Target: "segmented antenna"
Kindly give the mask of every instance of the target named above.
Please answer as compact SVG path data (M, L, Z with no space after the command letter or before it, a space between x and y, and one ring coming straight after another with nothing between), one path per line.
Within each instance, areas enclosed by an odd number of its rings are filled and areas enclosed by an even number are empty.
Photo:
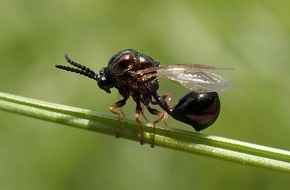
M72 72L88 77L92 79L97 80L97 76L98 76L95 72L88 68L70 59L67 54L65 54L65 58L68 63L76 67L77 67L77 68L61 65L55 65L56 68L71 72Z

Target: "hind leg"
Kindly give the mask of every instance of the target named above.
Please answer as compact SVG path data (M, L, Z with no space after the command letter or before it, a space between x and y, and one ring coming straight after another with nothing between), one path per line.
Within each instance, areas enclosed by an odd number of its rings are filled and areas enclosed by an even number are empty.
M164 126L168 126L167 123L167 119L169 114L167 112L163 112L162 115L163 114L162 118L159 117L158 119L153 122L153 123L157 121L157 123L156 124L161 121L164 121L162 122L166 125ZM167 99L167 100L163 102L166 103L168 107L170 106L171 102L171 94L169 93L167 93L165 94L161 96L160 96L163 100ZM154 100L153 100L150 102L154 105L158 105L158 102ZM154 114L157 115L159 114ZM161 114L159 111L160 114L159 115Z
M161 121L167 120L166 119L167 117L167 113L165 112L161 112L153 108L152 108L148 105L147 107L146 105L147 110L152 114L154 115L158 115L158 118L152 122L153 126L153 135L151 145L152 149L154 146L155 137L156 131L156 125Z

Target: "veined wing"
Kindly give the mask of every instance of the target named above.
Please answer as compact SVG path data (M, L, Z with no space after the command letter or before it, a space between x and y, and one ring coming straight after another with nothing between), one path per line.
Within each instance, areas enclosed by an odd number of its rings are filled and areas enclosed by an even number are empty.
M225 78L213 73L208 71L217 70L229 70L229 68L222 68L204 65L196 65L179 64L177 65L173 65L161 66L153 68L150 68L138 71L138 72L145 80L153 76L159 76L164 77L176 82L189 89L195 91L215 91L215 92L224 90L228 89L231 85L230 81Z

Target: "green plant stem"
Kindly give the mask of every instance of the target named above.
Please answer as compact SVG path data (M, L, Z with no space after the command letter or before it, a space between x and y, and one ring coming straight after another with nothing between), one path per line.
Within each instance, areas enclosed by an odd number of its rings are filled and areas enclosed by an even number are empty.
M249 165L280 171L290 173L290 152L285 150L277 149L221 137L186 131L167 128L156 128L155 145L158 146L193 153L199 154L240 163L245 165ZM22 97L0 92L0 109L3 110L31 117L84 129L114 136L118 133L119 137L133 140L140 141L140 129L138 125L135 121L124 119L120 122L117 117L103 115L99 113L88 110L41 101ZM143 136L144 143L151 144L153 135L153 127L149 124L144 124L143 128L144 132Z

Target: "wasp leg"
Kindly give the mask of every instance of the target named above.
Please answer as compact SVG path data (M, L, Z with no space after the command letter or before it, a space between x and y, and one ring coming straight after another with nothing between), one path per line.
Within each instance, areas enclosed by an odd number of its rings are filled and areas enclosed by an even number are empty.
M119 109L120 113L124 119L125 117L126 119L126 116L123 110L123 107L120 107ZM118 94L118 100L120 100L122 95L120 94Z
M148 105L147 107L146 105L147 110L152 114L154 115L158 115L158 118L154 121L153 121L152 125L153 123L153 135L151 145L152 149L154 146L155 137L156 131L156 127L157 123L161 122L159 121L164 121L165 115L167 113L163 113L157 110L152 108Z
M137 123L139 124L141 136L140 140L140 144L143 145L143 134L144 136L143 132L144 133L142 124L140 120L140 114L142 114L143 110L142 112L142 108L140 102L136 101L135 117Z
M109 111L114 114L118 116L119 123L119 127L117 131L116 132L116 136L118 139L119 135L119 131L121 126L121 121L122 113L115 111L116 108L120 108L124 106L125 105L128 98L124 97L124 99L120 100L114 104L109 107Z
M160 96L161 98L165 100L167 98L169 99L166 101L169 107L171 103L171 93L167 93L165 94ZM155 100L151 100L151 103L154 105L158 105L158 102Z
M143 103L142 105L142 109L141 113L142 117L146 120L147 123L151 123L150 122L147 118L144 113L144 109L145 105Z
M166 103L168 107L170 106L171 102L171 94L169 93L167 93L159 97L163 100L164 100L164 103ZM164 126L168 126L167 121L167 119L169 114L167 112L163 112L164 115L160 121L164 121L162 122L166 125ZM150 102L154 105L156 105L159 103L155 100L153 100ZM165 100L166 98L167 100L166 102Z

